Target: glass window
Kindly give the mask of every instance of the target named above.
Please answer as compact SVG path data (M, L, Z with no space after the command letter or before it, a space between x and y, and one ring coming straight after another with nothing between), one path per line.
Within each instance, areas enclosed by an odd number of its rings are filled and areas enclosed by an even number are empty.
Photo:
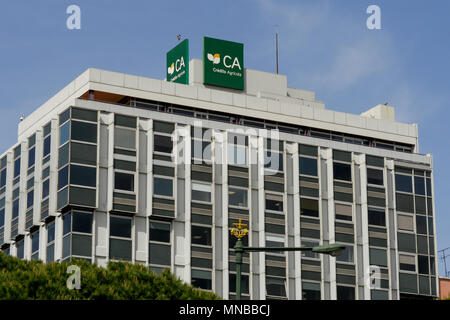
M50 223L47 228L47 243L52 243L55 239L55 223Z
M72 234L72 255L77 256L91 257L92 253L92 237L89 235Z
M412 176L409 176L397 174L395 176L396 189L397 191L410 192L411 194L412 190Z
M426 214L426 202L425 197L417 196L415 196L415 210L417 214Z
M6 168L2 170L0 174L0 187L2 187L6 185Z
M303 240L301 242L302 246L311 247L315 248L313 247L319 246L319 241ZM317 253L310 251L305 251L301 253L303 257L314 258L319 259L319 253Z
M354 250L353 245L347 245L344 247L346 247L343 253L340 255L336 257L336 261L345 262L353 262L354 260Z
M31 243L32 251L31 249L32 254L37 251L39 250L39 231L37 231L31 234Z
M192 139L191 148L191 156L194 158L199 159L210 160L211 158L211 144L209 141L205 141L197 140Z
M63 235L64 235L71 232L71 214L69 213L70 214L65 214L63 217Z
M401 251L407 252L416 253L416 248L415 237L413 234L399 233L398 234L398 250Z
M398 211L401 211L405 212L414 213L414 199L412 195L403 194L399 193L396 193L396 207Z
M17 249L17 256L19 259L23 259L24 257L24 240L19 240L21 241L18 241L16 245Z
M266 295L286 297L285 279L280 278L276 278L267 276L266 279Z
M368 184L383 185L383 170L374 169L370 168L367 168L367 180Z
M110 241L110 249L109 247L110 252L109 253L110 259L119 260L130 261L132 258L132 242L129 240L115 239L111 238Z
M150 243L149 248L149 252L150 262L151 264L166 265L170 265L171 263L171 250L170 246L162 244Z
M117 147L131 149L135 149L136 143L136 131L122 128L117 128L117 126L114 130L114 145Z
M91 233L92 231L92 218L93 218L91 213L87 212L74 211L72 214L73 216L73 220L72 231L74 232Z
M70 130L70 122L66 122L65 124L60 127L60 142L59 146L63 145L65 143L69 140Z
M192 269L191 272L191 282L193 286L199 288L207 290L211 290L212 288L212 273L209 271L200 270Z
M172 197L173 195L173 180L171 179L164 178L158 177L154 177L154 194L163 196Z
M397 219L398 229L401 230L410 231L414 231L414 221L413 216L401 215L397 215Z
M115 172L114 188L118 190L133 191L134 191L134 174L130 174L119 172Z
M283 200L281 196L274 195L270 194L266 194L265 201L265 209L268 210L283 212Z
M266 168L279 171L283 171L283 155L282 153L267 151L265 152L264 167Z
M72 108L72 118L78 119L95 122L97 121L97 111L88 110L76 108Z
M420 216L416 215L416 232L419 234L427 234L427 221L426 217L422 216Z
M320 283L302 282L302 300L320 300L321 296Z
M68 163L69 159L69 144L67 144L65 145L59 149L58 163L58 167L61 167Z
M350 221L352 221L352 207L351 205L337 204L339 203L335 204L335 215L336 219Z
M349 164L338 163L334 162L333 165L334 179L339 180L351 181L352 180L351 173L351 165Z
M4 209L0 209L0 228L4 226L5 216L5 209L3 208Z
M247 149L245 146L233 145L228 145L228 163L232 165L240 165L247 166Z
M18 176L19 176L20 172L20 169L21 159L19 158L14 161L14 178Z
M246 207L248 206L248 191L245 189L241 189L229 187L228 194L229 192L229 205L233 206Z
M97 125L92 123L81 122L72 120L71 123L71 139L74 140L89 142L96 143L97 141Z
M244 294L248 294L249 292L249 276L244 274L241 274L241 293ZM230 273L229 276L229 292L236 292L236 274L232 273Z
M209 246L212 244L211 237L211 228L209 227L197 226L193 225L191 228L192 242L192 244L196 244Z
M385 211L381 209L371 208L369 206L368 211L368 222L370 225L385 226L386 226L386 216Z
M423 177L419 177L415 176L414 179L414 183L415 193L418 194L425 195L425 181Z
M211 202L211 185L209 184L200 183L196 182L192 182L192 200L202 201L207 202Z
M428 256L423 256L419 255L418 258L418 270L420 274L429 274L429 261Z
M49 263L54 261L54 244L52 244L47 246L47 253L46 262Z
M340 286L338 284L337 289L337 300L354 300L355 298L355 289L354 287Z
M119 126L123 126L132 128L136 128L137 119L135 117L131 117L118 114L115 114L115 125Z
M110 219L110 236L120 237L125 238L131 238L131 219L127 218L117 217L119 216L111 216Z
M169 133L167 134L172 134L175 128L175 125L172 123L163 122L157 121L153 121L153 127L154 131L158 132Z
M51 144L51 136L47 136L44 140L43 147L43 157L47 156L50 152Z
M170 243L170 224L161 222L151 221L150 222L150 231L149 233L150 241L154 241Z
M406 271L410 271L414 272L416 271L416 267L415 256L409 255L404 255L400 254L399 257L399 262L400 270Z
M58 175L58 190L60 190L60 189L68 184L68 170L69 166L67 166L59 170Z
M387 267L387 254L386 250L382 249L370 248L370 263L371 265L375 265Z
M34 147L28 150L28 168L32 167L35 163L35 149Z
M159 152L171 154L172 152L173 146L172 137L168 136L163 136L155 134L154 137L154 150L155 152Z
M70 168L70 184L87 186L94 187L96 186L96 168L94 167L88 167L75 165L71 165Z
M29 208L33 205L34 201L34 190L32 190L27 193L27 208Z
M13 210L12 215L13 219L17 217L18 217L19 211L19 199L17 199L13 201Z
M97 161L97 147L94 145L85 144L73 142L71 144L71 152L70 156L71 158L71 162L92 165L96 165Z
M317 159L303 157L299 157L299 164L300 174L306 175L317 176L318 172L317 167Z
M305 198L301 198L300 201L300 210L301 208L300 214L306 216L320 217L319 216L319 205L318 200L309 199Z

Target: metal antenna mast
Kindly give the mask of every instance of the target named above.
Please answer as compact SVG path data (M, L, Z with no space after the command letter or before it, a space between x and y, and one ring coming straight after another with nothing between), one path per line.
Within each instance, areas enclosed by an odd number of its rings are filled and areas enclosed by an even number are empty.
M437 251L443 254L442 255L441 259L443 260L444 264L445 273L445 277L449 277L450 275L450 271L448 271L446 262L446 258L450 256L450 254L446 255L446 251L449 250L450 250L450 247Z

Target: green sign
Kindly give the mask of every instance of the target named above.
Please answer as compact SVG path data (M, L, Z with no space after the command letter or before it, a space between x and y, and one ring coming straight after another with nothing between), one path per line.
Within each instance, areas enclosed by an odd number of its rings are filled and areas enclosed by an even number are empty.
M167 65L167 73L166 78L168 82L173 82L185 84L189 84L189 42L187 38L167 53L167 59L166 57Z
M204 37L203 42L203 58L204 80L204 84L219 86L242 90L244 89L244 71L243 48L243 44L212 38Z

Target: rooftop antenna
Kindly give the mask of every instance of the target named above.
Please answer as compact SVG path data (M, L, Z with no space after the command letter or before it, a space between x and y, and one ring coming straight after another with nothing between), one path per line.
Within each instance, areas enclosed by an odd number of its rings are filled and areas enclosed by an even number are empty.
M446 258L450 256L450 254L446 254L446 251L449 250L450 250L450 247L437 251L440 253L442 253L441 260L443 260L444 265L445 277L449 277L450 275L450 271L448 271L447 267L447 263Z
M22 114L20 118L20 121L23 121L25 117L24 118L24 114Z
M279 72L278 59L278 24L275 25L276 31L276 74L280 73Z

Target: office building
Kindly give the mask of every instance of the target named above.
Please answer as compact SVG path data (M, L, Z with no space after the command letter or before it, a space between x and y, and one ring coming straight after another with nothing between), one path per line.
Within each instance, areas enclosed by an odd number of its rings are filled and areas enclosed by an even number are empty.
M189 62L189 85L95 69L87 70L18 124L18 142L0 155L0 250L23 259L40 259L47 262L82 258L102 266L113 260L124 260L146 265L158 272L167 267L184 281L229 299L235 298L234 240L229 231L239 219L248 224L249 234L243 241L250 246L313 246L338 242L347 245L344 254L338 257L299 252L245 253L243 268L243 299L375 299L438 298L432 155L419 153L417 125L395 122L393 106L379 105L359 115L329 110L311 91L289 88L286 76L244 68L244 90L204 85L203 61L194 59Z

